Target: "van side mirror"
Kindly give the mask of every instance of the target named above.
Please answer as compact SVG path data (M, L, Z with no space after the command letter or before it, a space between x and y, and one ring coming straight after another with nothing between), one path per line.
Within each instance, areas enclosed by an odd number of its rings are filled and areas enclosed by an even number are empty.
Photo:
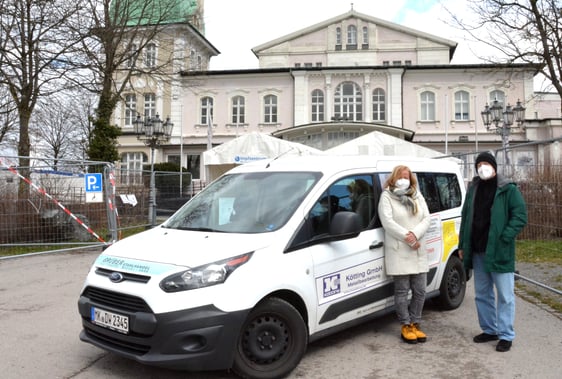
M360 234L362 230L362 224L361 217L357 213L348 211L339 211L334 215L330 225L329 232L330 236L334 237L338 237L337 240L342 239L353 238Z

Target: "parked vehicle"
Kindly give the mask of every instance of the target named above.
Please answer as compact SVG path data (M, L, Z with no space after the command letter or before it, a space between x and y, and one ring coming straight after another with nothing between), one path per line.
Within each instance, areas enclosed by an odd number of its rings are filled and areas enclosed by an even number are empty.
M431 213L431 226L425 237L430 265L427 283L427 298L434 298L446 309L455 309L463 302L466 285L466 274L457 255L458 232L465 189L458 165L448 160L399 157L335 156L307 156L258 161L236 167L209 185L161 225L113 244L98 257L87 277L77 305L84 325L79 338L103 349L146 364L186 370L218 370L231 368L243 378L277 378L285 376L299 364L309 342L392 311L394 303L392 278L384 273L384 233L376 213L383 182L396 164L407 164L415 174ZM359 185L366 190L361 209L349 191Z

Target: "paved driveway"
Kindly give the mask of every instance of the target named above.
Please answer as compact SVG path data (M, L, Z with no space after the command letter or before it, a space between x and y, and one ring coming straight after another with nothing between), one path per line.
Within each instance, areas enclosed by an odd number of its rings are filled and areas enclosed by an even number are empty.
M310 344L306 356L289 378L323 379L328 378L380 379L389 378L560 378L562 351L562 320L534 305L517 298L516 339L509 353L496 353L494 343L474 344L471 337L479 332L475 312L472 286L470 281L467 297L461 307L454 311L442 312L428 305L424 311L424 330L430 335L426 344L410 345L401 342L395 317L391 315ZM76 304L83 281L90 266L98 253L85 253L59 254L0 260L0 375L3 379L68 378L86 379L101 378L218 379L236 378L233 374L226 372L186 373L144 366L108 353L80 341L78 337L81 327Z

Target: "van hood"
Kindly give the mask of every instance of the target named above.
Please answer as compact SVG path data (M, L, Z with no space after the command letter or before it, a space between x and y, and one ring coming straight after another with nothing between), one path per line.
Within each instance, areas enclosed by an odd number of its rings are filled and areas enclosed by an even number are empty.
M181 266L194 267L257 250L271 244L271 241L275 240L271 233L249 234L243 234L212 232L190 231L158 227L126 238L113 244L104 251L103 255Z

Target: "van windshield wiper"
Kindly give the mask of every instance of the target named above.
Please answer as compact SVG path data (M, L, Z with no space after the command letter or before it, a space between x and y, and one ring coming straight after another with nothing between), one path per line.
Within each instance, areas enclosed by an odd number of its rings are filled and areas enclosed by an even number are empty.
M224 232L223 230L219 230L211 228L205 227L177 227L174 229L183 230L197 231L212 232Z

